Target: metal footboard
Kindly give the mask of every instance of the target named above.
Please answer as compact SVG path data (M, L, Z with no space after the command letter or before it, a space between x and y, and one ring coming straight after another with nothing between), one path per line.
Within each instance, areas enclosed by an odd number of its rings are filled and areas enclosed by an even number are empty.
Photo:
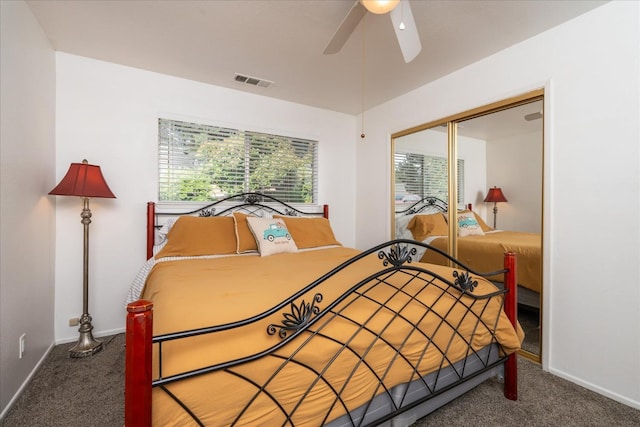
M408 411L414 417L431 411L455 397L457 386L470 387L505 364L505 396L516 399L515 355L505 356L495 336L487 347L475 348L472 341L476 331L494 330L499 319L485 320L482 315L490 300L499 300L514 326L516 321L515 286L516 267L514 254L505 254L505 269L483 275L505 274L506 289L483 295L473 295L476 283L468 273L484 276L463 266L450 277L442 277L421 265L412 263L413 245L422 245L431 250L439 250L418 242L407 240L395 240L377 246L356 256L319 278L284 301L257 316L231 323L166 335L152 337L152 303L138 301L128 306L125 417L127 426L151 426L151 387L161 388L188 413L196 424L205 425L180 396L172 391L171 384L188 379L219 372L239 378L254 389L253 397L239 405L235 422L239 424L257 399L268 399L281 414L284 425L295 425L297 414L319 385L331 390L332 402L318 421L318 425L345 426L377 425L387 422ZM276 344L256 354L163 377L162 366L163 347L166 343L201 335L210 335L255 324L263 324L265 333L279 337ZM377 256L381 263L380 270L359 281L333 301L325 301L321 287L351 265L368 256ZM439 313L419 299L425 288L439 288L434 303L454 299L456 308L462 306L473 324L471 338L465 336L446 314ZM300 384L299 399L295 404L283 405L271 388L280 373L293 367L303 373L306 382ZM351 380L364 373L376 383L366 403L352 407L349 386ZM303 357L308 344L320 341L337 350L321 364L311 364ZM250 375L244 367L264 358L276 359L278 368L260 382ZM352 359L351 372L345 372L345 380L335 384L327 379L337 359L342 357ZM428 317L435 335L439 329L455 330L449 343L435 342L420 325ZM392 355L388 368L376 368L368 356L381 346ZM422 364L429 351L440 355L437 369L425 373ZM454 359L448 351L454 340L465 342L467 349L462 359ZM418 338L425 344L420 354L409 356L402 351L409 342ZM388 382L398 365L409 367L405 379L396 385ZM387 330L400 326L407 333L396 343L387 338ZM157 346L159 377L151 378L152 345ZM364 301L371 310L364 317L352 307ZM410 305L421 307L419 318L408 314L404 308ZM332 332L337 322L352 332L337 336ZM363 334L371 339L369 345L361 346ZM382 302L379 297L382 288L387 296ZM386 319L387 324L379 325L380 318ZM335 413L343 414L336 419Z

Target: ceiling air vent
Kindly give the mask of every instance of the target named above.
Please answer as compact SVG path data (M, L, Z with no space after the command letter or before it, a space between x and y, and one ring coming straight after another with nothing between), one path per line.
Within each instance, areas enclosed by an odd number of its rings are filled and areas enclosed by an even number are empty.
M236 73L234 79L235 81L255 86L267 88L273 84L273 82L268 80L258 78L240 74Z

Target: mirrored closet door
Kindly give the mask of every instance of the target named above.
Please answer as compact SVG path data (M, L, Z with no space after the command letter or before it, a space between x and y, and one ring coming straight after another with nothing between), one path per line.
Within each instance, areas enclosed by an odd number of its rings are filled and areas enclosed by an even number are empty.
M543 92L539 90L401 132L392 135L393 171L392 205L395 237L406 237L424 241L440 248L479 271L494 271L502 268L502 247L517 248L519 268L519 320L526 334L522 355L540 361L542 270L543 107ZM415 220L410 231L407 226L420 202L427 206L418 213L420 221L437 225L417 228ZM445 263L444 258L428 251L420 256L423 261L441 264ZM495 254L489 255L477 248L491 244L497 248ZM438 222L443 214L446 222ZM467 218L472 227L466 227Z

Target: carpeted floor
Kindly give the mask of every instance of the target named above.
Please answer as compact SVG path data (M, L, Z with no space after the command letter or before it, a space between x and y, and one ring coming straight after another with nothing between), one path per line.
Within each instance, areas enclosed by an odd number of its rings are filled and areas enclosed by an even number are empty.
M512 401L502 398L503 384L495 379L488 380L468 393L415 423L413 427L440 426L460 427L473 425L480 426L503 427L523 426L532 427L636 427L640 426L640 411L617 402L543 371L539 365L527 359L520 357L518 361L518 401Z
M101 338L104 344L104 349L89 358L69 358L68 351L75 343L64 344L54 347L22 394L2 422L2 427L91 427L124 426L124 334Z
M496 379L487 381L458 399L415 423L413 427L440 426L560 426L565 427L576 426L609 427L640 426L640 411L616 402L542 371L539 365L520 357L519 362L519 401L510 401L503 397L501 383ZM105 349L89 358L69 359L68 350L74 343L56 346L51 352L22 395L1 423L5 427L98 427L122 426L124 418L123 374L124 366L124 334L103 338Z

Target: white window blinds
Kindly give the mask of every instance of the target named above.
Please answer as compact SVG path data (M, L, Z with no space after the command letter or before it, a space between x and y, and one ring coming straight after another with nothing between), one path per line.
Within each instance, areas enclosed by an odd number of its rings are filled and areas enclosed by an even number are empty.
M421 198L429 196L436 197L444 201L448 201L448 179L447 158L416 153L406 152L396 152L394 161L395 165L396 197L413 202L417 201L409 196L417 196ZM464 159L457 159L457 181L458 203L462 204L464 200Z
M250 191L262 192L286 202L315 204L317 197L317 141L275 135L159 118L159 201L214 201L229 195Z

